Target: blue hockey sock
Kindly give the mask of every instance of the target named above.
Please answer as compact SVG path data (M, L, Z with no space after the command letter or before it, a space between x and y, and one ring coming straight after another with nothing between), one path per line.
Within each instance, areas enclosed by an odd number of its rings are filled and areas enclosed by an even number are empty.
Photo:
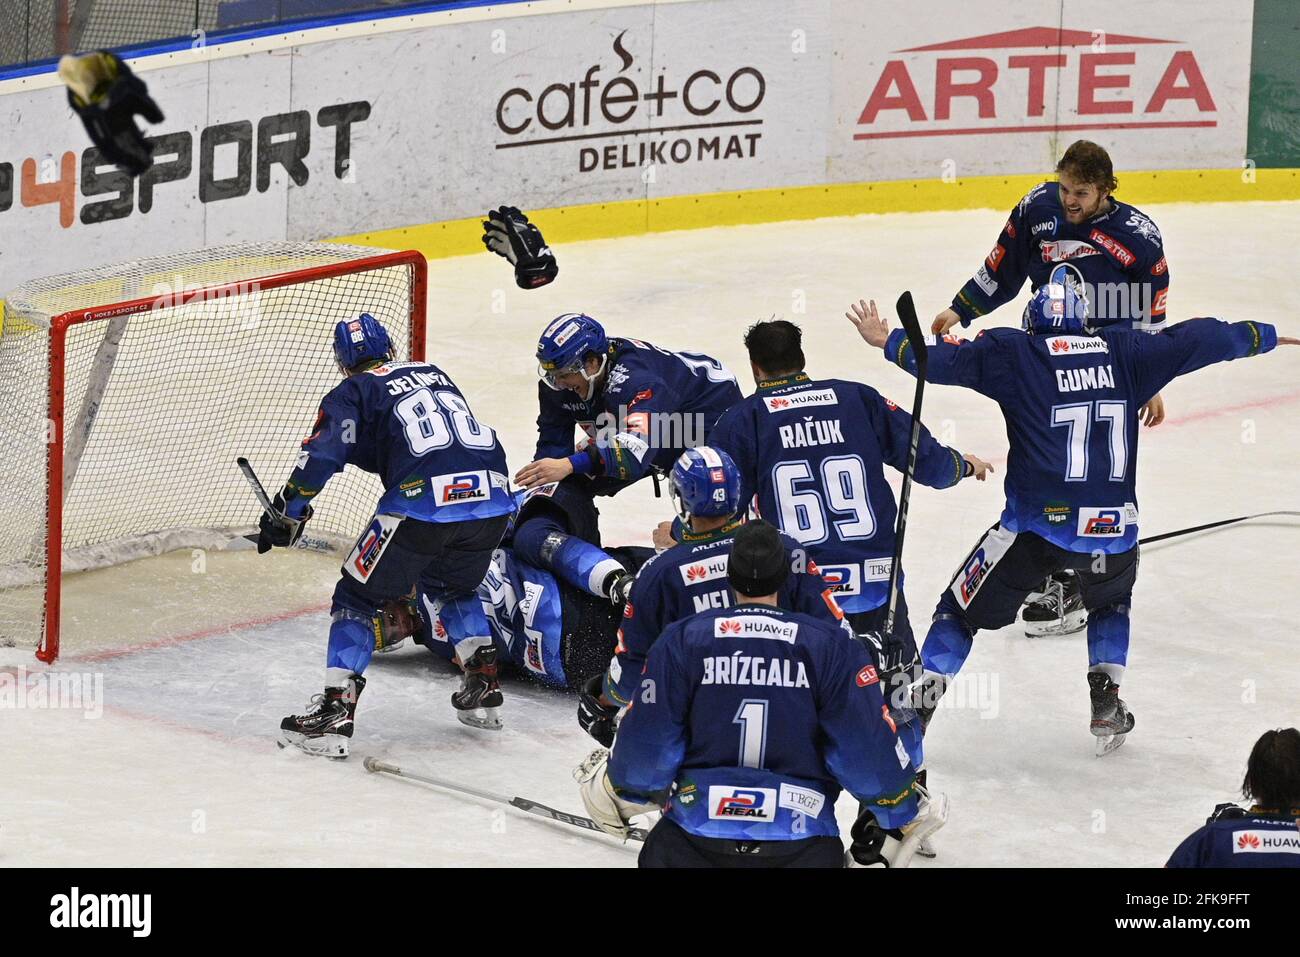
M442 598L439 616L458 657L462 663L468 660L478 648L492 644L492 633L480 599L477 594L472 593Z
M364 673L373 654L375 640L372 620L366 620L358 613L345 609L335 608L330 628L327 655L326 687L345 687L348 675Z
M921 660L926 670L952 677L961 669L973 646L973 633L967 624L956 616L942 612L938 612L926 636L921 651Z
M1090 671L1100 671L1105 673L1117 684L1121 684L1127 660L1130 626L1128 604L1116 604L1090 612L1087 630L1087 638Z

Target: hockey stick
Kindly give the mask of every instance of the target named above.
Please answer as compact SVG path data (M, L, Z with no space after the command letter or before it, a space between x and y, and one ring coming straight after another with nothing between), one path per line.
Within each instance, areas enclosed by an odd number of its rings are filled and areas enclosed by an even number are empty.
M589 818L567 813L522 797L503 795L408 771L398 766L368 756L362 764L370 772L381 773L480 798L491 802L508 805L553 821L574 826L601 834L608 834ZM644 841L648 832L642 828L632 828L629 832L629 840Z
M247 458L241 456L237 458L237 464L251 487L255 496L265 511L274 517L283 518L282 514L276 509Z
M1249 520L1272 516L1295 516L1300 517L1300 511L1272 511L1223 520L1165 533L1140 539L1138 544L1145 545L1201 531L1233 524Z
M889 599L885 630L887 637L893 635L899 591L898 581L910 499L922 425L920 419L928 360L928 351L921 330L910 291L905 291L896 302L896 309L916 361L916 384L912 413L912 424L907 462L900 492L891 570L889 584Z

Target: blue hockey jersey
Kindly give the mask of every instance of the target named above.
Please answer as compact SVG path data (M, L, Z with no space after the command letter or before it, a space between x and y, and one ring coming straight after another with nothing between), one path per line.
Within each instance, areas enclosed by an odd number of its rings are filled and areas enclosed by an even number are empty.
M1219 805L1204 825L1183 841L1173 853L1166 865L1170 868L1235 868L1278 867L1300 868L1300 808L1292 808L1285 812L1263 810L1257 807L1248 811L1232 804Z
M377 513L407 516L429 522L457 522L509 514L514 510L504 451L493 430L475 419L462 393L440 368L425 362L391 362L346 378L323 398L311 435L302 442L298 463L287 483L299 493L289 504L290 514L297 516L332 476L348 465L379 475L385 490L376 509Z
M626 706L637 686L649 650L670 623L704 611L731 606L736 601L726 575L734 537L744 520L738 519L710 533L695 533L682 529L681 542L650 559L639 572L631 590L618 633L618 643L604 682L604 696L610 701ZM843 614L815 564L795 539L782 535L791 559L791 574L777 596L782 607L809 614L833 626L843 623Z
M730 453L741 474L742 503L757 495L757 512L806 547L824 575L834 586L836 598L846 612L867 612L887 602L894 543L896 503L882 471L884 463L905 471L913 418L867 385L839 380L815 381L801 374L760 383L756 393L729 409L716 425L711 444ZM923 426L918 447L916 481L939 489L955 485L962 477L966 462L960 452L937 443Z
M477 595L487 618L492 638L502 658L510 662L520 671L551 687L565 689L570 681L563 668L564 622L561 587L550 571L537 568L517 558L511 549L500 548L494 551L491 564ZM441 657L451 660L456 652L440 619L441 604L422 593L418 595L423 625L417 640Z
M868 806L884 828L900 827L915 816L914 769L889 717L871 659L864 647L835 627L798 613L750 603L689 617L671 625L651 651L633 701L623 718L607 771L617 790L668 803L664 814L692 834L709 837L760 840L786 840L839 835L833 807L842 787Z
M720 414L742 397L735 377L716 360L696 353L674 353L636 339L611 338L607 378L603 388L588 403L569 390L555 390L539 382L538 440L535 457L569 458L577 474L595 475L625 483L644 478L655 466L665 473L686 449L704 444ZM574 424L580 425L589 440L583 451L574 453Z
M1138 509L1135 488L1139 426L1136 410L1172 379L1217 362L1266 353L1277 346L1274 326L1250 321L1231 323L1204 318L1177 323L1154 335L1113 327L1092 335L1036 336L1004 327L983 331L973 340L928 337L928 382L966 386L997 401L1004 415L1010 445L1004 487L1007 502L999 522L1010 532L1032 532L1069 551L1119 553L1133 548L1138 538ZM915 358L904 331L895 329L886 343L885 358L916 374Z
M1066 220L1057 182L1045 182L1035 187L1013 209L994 246L974 276L959 291L951 305L964 325L1016 298L1027 277L1036 291L1058 263L1068 262L1078 269L1089 293L1089 324L1097 328L1119 324L1157 332L1165 320L1169 275L1160 232L1151 219L1135 207L1110 197L1109 209L1078 225Z

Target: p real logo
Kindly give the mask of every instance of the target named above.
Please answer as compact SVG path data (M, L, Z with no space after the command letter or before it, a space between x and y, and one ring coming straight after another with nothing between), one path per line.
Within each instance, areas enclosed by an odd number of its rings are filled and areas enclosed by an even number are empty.
M151 894L82 894L75 885L68 894L54 895L51 899L50 925L54 928L130 928L134 937L148 937L151 932Z

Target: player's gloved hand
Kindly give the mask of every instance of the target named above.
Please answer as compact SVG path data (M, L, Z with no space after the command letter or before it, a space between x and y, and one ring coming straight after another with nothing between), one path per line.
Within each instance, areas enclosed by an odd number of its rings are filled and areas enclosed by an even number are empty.
M615 720L620 709L615 706L604 704L601 699L604 679L604 673L593 676L584 683L579 699L578 714L578 721L583 730L604 747L609 748L613 746L615 735Z
M914 645L910 648L901 638L873 630L856 636L875 657L881 690L890 711L890 718L897 724L907 723L918 717L911 705L910 686L918 676L920 662L919 655Z
M101 50L81 57L65 56L60 60L58 74L68 88L68 102L81 119L91 139L105 157L136 177L152 165L152 149L134 120L137 114L154 124L164 121L163 113L148 93L146 85L113 53Z
M605 832L626 840L631 830L630 818L656 810L656 805L627 800L616 793L608 777L607 768L610 752L602 748L592 752L573 773L574 779L578 782L583 803L593 821Z
M286 495L282 492L276 496L272 503L275 513L264 512L259 523L258 553L262 554L274 547L290 547L297 542L307 521L312 517L313 511L310 505L307 505L299 518L292 518L285 514L286 506Z
M517 285L526 290L550 283L558 273L558 266L539 229L516 207L503 206L488 213L488 220L483 221L484 233L482 240L488 249L505 258L514 266Z
M881 852L889 835L880 825L870 810L862 809L850 830L851 842L846 859L846 866L851 867L890 866L889 862Z

